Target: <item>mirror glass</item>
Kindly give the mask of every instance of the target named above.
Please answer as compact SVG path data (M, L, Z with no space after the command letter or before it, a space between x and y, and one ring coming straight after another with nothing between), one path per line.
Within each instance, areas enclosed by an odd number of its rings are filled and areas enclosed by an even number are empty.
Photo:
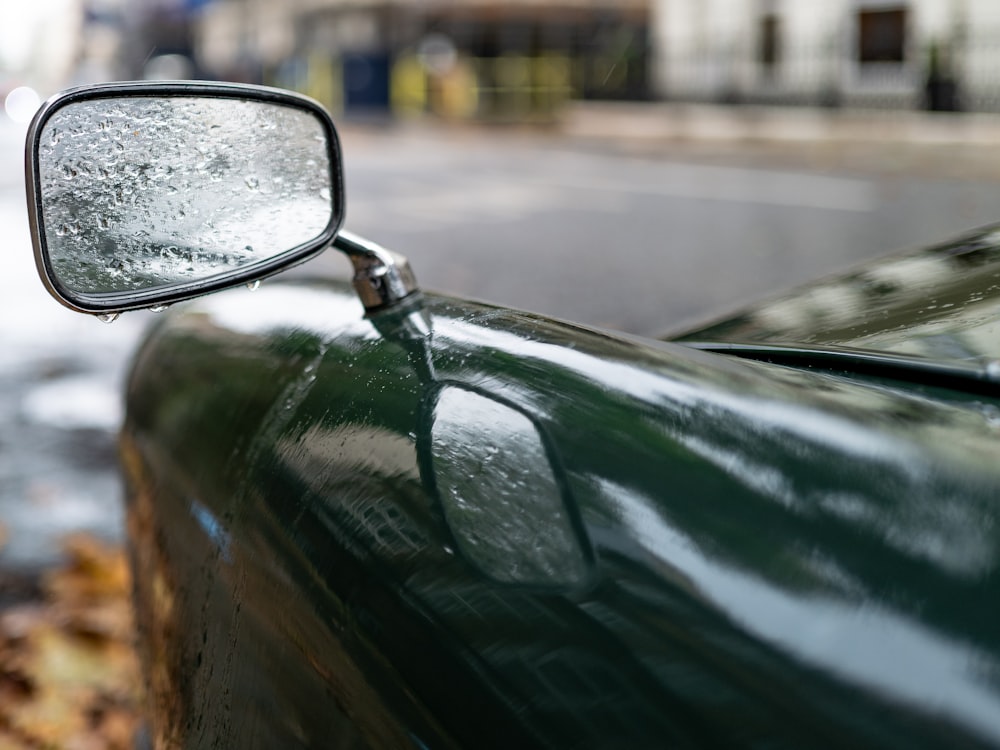
M41 227L54 281L72 292L88 295L120 294L195 282L263 262L321 237L334 216L330 136L317 116L305 109L266 101L198 96L121 96L71 102L52 113L40 133L37 152Z

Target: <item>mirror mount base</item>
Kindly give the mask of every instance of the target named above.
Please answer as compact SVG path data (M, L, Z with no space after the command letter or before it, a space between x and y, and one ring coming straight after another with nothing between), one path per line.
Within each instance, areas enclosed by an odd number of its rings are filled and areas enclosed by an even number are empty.
M405 256L388 250L351 232L341 231L333 241L333 247L347 255L355 269L352 283L367 312L386 308L399 302L418 290L416 279Z

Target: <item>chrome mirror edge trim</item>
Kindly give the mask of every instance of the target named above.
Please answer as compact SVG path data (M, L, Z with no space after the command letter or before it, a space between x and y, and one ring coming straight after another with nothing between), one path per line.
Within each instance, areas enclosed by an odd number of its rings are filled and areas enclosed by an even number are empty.
M354 269L353 286L366 310L370 312L398 303L420 289L407 257L389 250L350 231L341 230L333 242L333 247L347 255Z

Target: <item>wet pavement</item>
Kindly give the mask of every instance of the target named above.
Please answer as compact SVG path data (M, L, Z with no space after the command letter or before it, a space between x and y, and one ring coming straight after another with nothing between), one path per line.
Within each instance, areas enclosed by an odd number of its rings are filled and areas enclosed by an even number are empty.
M8 538L0 553L0 568L31 568L51 562L60 551L59 538L72 531L88 531L110 540L122 538L121 492L116 473L115 432L121 418L120 387L128 357L149 315L126 316L111 326L63 308L49 297L38 280L31 251L24 194L22 161L24 128L0 117L0 226L4 234L3 272L0 276L0 343L0 521Z

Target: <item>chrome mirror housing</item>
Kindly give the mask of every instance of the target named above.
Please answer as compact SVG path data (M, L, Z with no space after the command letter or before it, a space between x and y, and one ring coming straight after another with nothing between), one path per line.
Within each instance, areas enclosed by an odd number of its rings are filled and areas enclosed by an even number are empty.
M193 82L161 83L138 82L102 85L70 90L44 103L27 131L26 174L28 209L37 267L45 286L58 301L78 311L107 315L127 310L167 304L258 279L308 259L332 244L344 220L344 195L341 152L335 127L325 110L309 98L265 87Z

